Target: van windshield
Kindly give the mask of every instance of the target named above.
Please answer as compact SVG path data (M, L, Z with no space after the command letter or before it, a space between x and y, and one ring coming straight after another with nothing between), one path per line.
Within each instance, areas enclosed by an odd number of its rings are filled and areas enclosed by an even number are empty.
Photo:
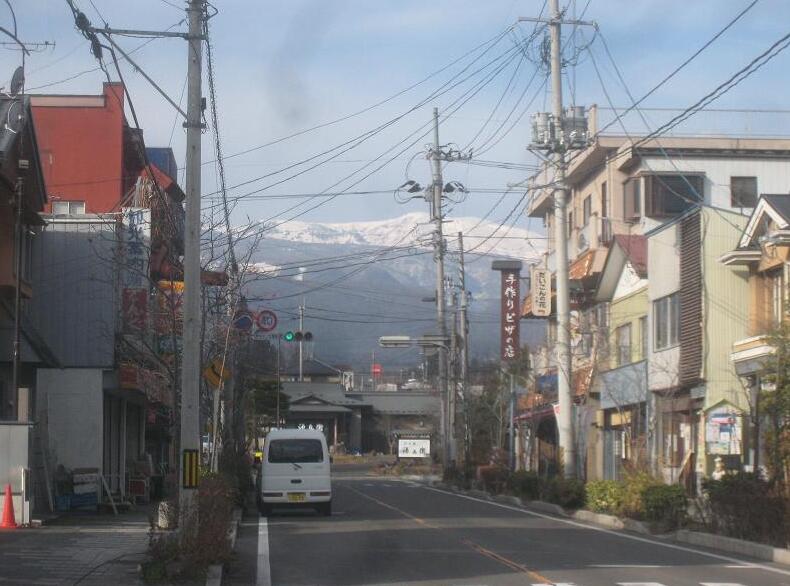
M323 461L323 451L321 441L316 439L284 439L280 440L274 440L270 443L268 459L269 463L314 463Z

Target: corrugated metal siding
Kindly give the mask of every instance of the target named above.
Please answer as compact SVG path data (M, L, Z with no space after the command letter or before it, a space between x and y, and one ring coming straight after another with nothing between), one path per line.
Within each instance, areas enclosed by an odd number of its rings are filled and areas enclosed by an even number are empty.
M114 365L114 335L119 314L117 293L118 287L114 265L116 242L114 221L110 219L97 219L91 222L55 222L50 224L35 238L33 252L34 295L30 314L35 321L35 325L65 367L89 367L108 368Z
M681 222L680 231L681 250L679 303L680 307L680 330L679 334L680 346L679 377L680 384L692 384L700 379L702 372L702 284L700 214L696 213L687 217Z

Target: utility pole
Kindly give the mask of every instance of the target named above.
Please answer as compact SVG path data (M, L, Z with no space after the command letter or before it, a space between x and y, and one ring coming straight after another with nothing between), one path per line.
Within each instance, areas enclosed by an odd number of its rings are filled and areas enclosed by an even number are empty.
M443 213L442 206L443 182L441 164L443 159L439 139L439 111L435 106L433 110L434 134L434 144L430 154L433 164L433 196L431 208L431 219L435 225L433 237L434 254L437 268L436 273L436 290L437 324L438 331L443 340L447 339L447 331L445 313L444 262ZM443 405L448 406L447 355L447 349L446 344L439 348L439 392ZM449 410L446 406L444 410L442 439L443 445L443 462L445 469L450 465L449 416Z
M448 421L450 448L450 461L454 468L457 462L457 432L456 428L457 414L457 405L459 361L458 328L459 308L458 294L453 292L451 301L452 303L452 317L450 337L449 379L448 408Z
M190 522L195 524L190 530L196 530L196 501L197 482L187 482L190 467L195 454L199 454L200 444L199 410L201 353L200 348L201 312L200 249L201 219L201 157L202 113L202 39L204 12L204 0L188 0L187 13L189 26L188 47L188 79L186 133L186 157L185 186L186 200L184 274L184 306L182 384L180 415L181 481L179 485L179 524L183 532Z
M552 165L555 170L554 187L554 227L556 295L557 302L556 329L556 357L558 376L558 391L559 413L557 421L563 470L565 477L576 477L576 454L573 424L573 403L571 382L572 368L570 349L570 302L567 207L568 191L566 184L566 162L565 153L569 150L586 148L588 144L587 123L583 108L570 107L567 117L563 109L562 86L561 25L566 24L595 26L592 22L573 20L563 21L559 6L559 0L549 0L550 19L546 20L533 18L519 18L519 21L543 22L549 24L551 41L550 62L552 89L552 112L536 114L533 119L533 143L530 148L545 150L552 154Z
M299 356L299 382L303 382L303 346L304 324L305 302L303 297L302 303L299 307L299 330L300 334L298 342Z
M459 252L459 271L461 295L460 308L460 328L461 346L460 369L461 395L463 412L464 438L464 461L468 466L469 460L470 436L468 400L469 402L469 384L468 380L469 358L469 339L468 306L469 296L466 289L464 251L463 236L462 232L458 232Z
M23 201L24 192L22 176L17 179L15 192L16 208L14 231L15 250L14 257L15 290L14 295L14 329L12 375L11 398L12 411L10 415L13 420L19 420L19 372L21 357L21 342L20 338L21 322L21 309L22 259L24 244L24 231L22 223ZM19 172L23 172L21 168L22 160L19 160L20 167ZM0 412L2 412L2 406L0 406Z
M557 308L557 353L559 413L558 422L559 440L563 462L563 470L566 477L575 477L575 442L572 423L571 367L570 339L569 290L569 266L567 236L567 192L565 182L565 160L564 151L558 150L553 153L557 184L554 193ZM550 0L551 20L550 26L551 44L552 114L562 127L563 110L562 95L561 50L561 16L559 8L559 0Z

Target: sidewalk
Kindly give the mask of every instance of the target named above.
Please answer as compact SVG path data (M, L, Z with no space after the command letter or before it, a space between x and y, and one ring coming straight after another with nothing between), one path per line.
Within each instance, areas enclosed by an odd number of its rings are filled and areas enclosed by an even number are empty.
M142 560L148 544L148 510L142 509L115 516L111 514L72 514L64 516L43 527L11 530L0 530L0 585L70 586L74 585L93 586L106 585L121 586L142 584L137 572L137 566Z

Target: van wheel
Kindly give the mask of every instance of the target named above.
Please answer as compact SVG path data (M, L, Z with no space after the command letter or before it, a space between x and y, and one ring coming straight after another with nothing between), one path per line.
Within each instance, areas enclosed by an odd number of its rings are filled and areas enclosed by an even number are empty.
M331 516L332 512L331 501L323 503L319 503L317 508L319 513L323 516Z

